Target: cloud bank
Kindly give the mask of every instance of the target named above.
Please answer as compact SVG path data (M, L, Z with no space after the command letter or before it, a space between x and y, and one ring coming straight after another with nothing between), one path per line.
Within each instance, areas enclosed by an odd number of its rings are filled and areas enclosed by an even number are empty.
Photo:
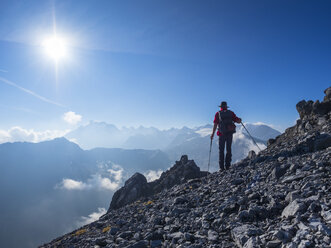
M66 112L63 116L63 120L70 124L71 125L75 125L81 121L82 120L82 116L72 111L68 111L70 112Z
M123 168L118 165L113 165L112 168L107 170L107 174L103 175L105 174L101 172L94 174L85 182L80 181L68 178L64 178L60 183L55 186L55 189L72 190L89 190L93 189L100 190L105 190L114 191L119 188L120 184L122 183L123 175Z
M62 187L69 190L82 190L88 187L88 185L80 181L76 181L71 179L63 179L62 183Z
M146 178L148 182L149 182L159 179L161 175L164 172L161 170L156 171L150 170L145 173L144 174L144 175Z
M260 151L256 145L255 145L253 141L244 135L243 132L239 131L237 131L233 136L233 143L242 143L246 144L242 147L246 147L248 148L244 149L244 154L248 154L248 152L252 150L256 152L256 153L260 152ZM257 141L257 143L261 150L265 149L267 147L262 143L258 143Z
M11 142L24 142L22 141L31 142L39 142L47 140L51 140L60 137L62 137L70 131L71 130L48 130L39 132L32 129L25 129L18 126L14 126L16 127L13 127L8 130L0 130L0 143Z
M97 211L90 214L87 217L83 216L80 219L77 223L77 227L81 227L81 226L89 224L97 220L103 215L107 212L105 208L98 208L98 210Z
M212 128L204 128L200 129L194 132L200 135L201 137L210 136L212 132Z

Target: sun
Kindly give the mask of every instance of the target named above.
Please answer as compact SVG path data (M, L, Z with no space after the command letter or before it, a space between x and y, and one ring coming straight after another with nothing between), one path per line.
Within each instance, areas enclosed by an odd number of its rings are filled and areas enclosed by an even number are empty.
M43 42L42 45L43 46L45 51L48 56L56 61L57 61L66 57L67 55L67 48L65 40L63 38L56 36L46 38Z

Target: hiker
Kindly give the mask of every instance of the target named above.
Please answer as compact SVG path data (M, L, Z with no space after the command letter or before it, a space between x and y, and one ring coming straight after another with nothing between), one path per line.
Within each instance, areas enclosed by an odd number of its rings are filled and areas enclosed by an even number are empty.
M228 110L227 102L223 101L220 106L220 111L216 112L214 120L214 124L213 129L211 136L211 140L212 140L217 127L218 127L217 135L219 136L219 163L220 171L223 171L225 169L229 169L231 162L232 157L231 148L232 143L233 135L236 131L236 127L234 122L241 123L241 118L238 118L232 111ZM225 168L224 165L224 151L225 145L226 143L226 147Z

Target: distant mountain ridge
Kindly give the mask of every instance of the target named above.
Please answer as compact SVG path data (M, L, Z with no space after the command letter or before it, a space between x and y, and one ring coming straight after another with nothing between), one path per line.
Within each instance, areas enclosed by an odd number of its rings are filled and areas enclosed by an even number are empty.
M65 137L79 144L84 149L92 149L98 147L114 148L137 149L158 149L165 150L174 146L188 139L200 136L206 136L206 134L211 134L212 125L209 124L194 128L185 127L181 128L172 128L163 130L153 127L145 127L141 126L137 128L126 128L128 127L118 128L112 124L108 124L104 122L100 122L90 121L87 125L78 127L78 128L66 134ZM282 133L265 124L253 124L247 123L246 126L253 136L265 142L270 138L274 138ZM238 132L243 132L242 126L237 127Z
M165 130L160 130L154 127L125 128L119 129L114 125L103 122L90 122L88 125L80 127L66 135L67 138L73 140L78 143L83 147L117 147L129 149L135 148L146 149L159 149L166 153L172 162L175 162L182 154L186 154L195 161L202 168L206 168L208 161L208 155L210 140L210 136L213 126L209 124L194 128L182 127L184 128L173 128ZM254 150L258 153L258 149L242 126L238 124L236 134L234 135L233 146L233 162L238 161L246 156L250 150ZM276 137L282 133L265 124L256 124L246 123L246 127L262 149L266 147L267 140ZM211 163L211 170L215 171L218 166L218 139L215 138L212 152Z

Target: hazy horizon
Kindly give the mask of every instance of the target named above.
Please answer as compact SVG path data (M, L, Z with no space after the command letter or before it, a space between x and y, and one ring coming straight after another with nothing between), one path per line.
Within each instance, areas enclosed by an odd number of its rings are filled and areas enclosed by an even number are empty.
M195 129L203 127L207 125L213 125L213 123L207 123L202 125L196 126L187 126L173 127L161 128L153 126L145 126L141 125L137 126L118 126L114 124L101 121L90 121L83 124L78 125L71 129L61 130L51 130L47 129L43 130L27 129L17 126L14 126L7 130L0 130L0 144L8 142L29 142L36 143L66 136L67 134L76 130L83 127L86 127L92 124L104 124L114 126L117 130L121 131L132 130L139 130L140 128L147 129L156 129L162 132L164 131L168 131L172 129L182 129L184 128ZM276 128L271 124L268 124L260 122L256 122L254 123L244 123L244 125L264 125L269 127L281 133L285 130L280 130ZM237 124L237 128L241 128L241 125ZM75 142L75 141L68 139L71 141Z

